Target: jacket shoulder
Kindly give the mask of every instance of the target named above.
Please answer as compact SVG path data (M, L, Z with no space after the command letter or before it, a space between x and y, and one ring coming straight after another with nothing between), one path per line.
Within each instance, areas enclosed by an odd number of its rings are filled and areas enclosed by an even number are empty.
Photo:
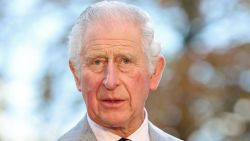
M80 121L79 121L77 125L67 132L56 141L96 141L95 137L91 129L88 124L86 117L84 118Z
M153 124L154 123L149 122L149 132L151 141L183 141L179 139L169 134L168 134L157 127Z

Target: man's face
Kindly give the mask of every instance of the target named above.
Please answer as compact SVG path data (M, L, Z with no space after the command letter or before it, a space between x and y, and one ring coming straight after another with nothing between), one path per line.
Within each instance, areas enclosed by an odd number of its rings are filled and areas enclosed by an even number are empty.
M120 127L137 126L144 120L144 106L150 90L154 86L159 82L154 81L148 71L148 62L142 46L142 37L140 32L137 27L131 24L114 24L109 28L105 27L105 28L97 24L88 27L85 37L85 45L81 52L80 65L80 76L76 77L76 72L72 70L75 77L78 89L82 92L90 118L100 125L108 127Z

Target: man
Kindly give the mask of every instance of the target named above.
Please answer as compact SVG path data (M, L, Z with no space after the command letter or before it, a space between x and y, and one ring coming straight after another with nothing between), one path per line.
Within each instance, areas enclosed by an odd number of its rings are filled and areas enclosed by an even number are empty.
M160 53L160 48L154 41L154 33L147 13L134 6L119 2L111 1L103 1L92 5L85 10L80 16L77 23L74 26L69 37L70 49L70 54L69 65L74 77L78 90L82 93L87 109L87 114L76 126L58 140L61 141L122 141L128 140L137 141L179 141L179 139L165 133L153 125L148 119L147 113L144 107L148 96L149 92L156 89L161 78L165 62L164 58Z

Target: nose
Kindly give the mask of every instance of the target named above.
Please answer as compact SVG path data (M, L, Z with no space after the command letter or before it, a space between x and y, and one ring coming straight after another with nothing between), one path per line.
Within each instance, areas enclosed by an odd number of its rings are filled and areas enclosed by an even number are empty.
M112 62L108 62L107 69L106 67L105 77L103 81L104 86L109 90L112 90L116 88L119 84L119 80L117 71L114 63Z

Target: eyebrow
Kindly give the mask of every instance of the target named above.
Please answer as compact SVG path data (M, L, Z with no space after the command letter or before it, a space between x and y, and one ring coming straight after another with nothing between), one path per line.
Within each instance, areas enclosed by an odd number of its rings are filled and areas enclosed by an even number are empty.
M132 58L134 56L136 56L131 53L126 51L121 52L120 50L119 52L115 53L114 56L119 57L124 57L122 56Z
M89 53L91 54L87 54L84 56L82 57L84 58L88 60L88 59L101 58L106 58L108 57L104 54L106 53Z
M88 61L95 58L109 58L105 52L95 52L91 53L87 53L82 57L87 61ZM125 51L121 52L123 51L117 51L119 52L115 52L113 55L114 58L121 57L126 57L130 59L137 57L133 54L129 52Z

